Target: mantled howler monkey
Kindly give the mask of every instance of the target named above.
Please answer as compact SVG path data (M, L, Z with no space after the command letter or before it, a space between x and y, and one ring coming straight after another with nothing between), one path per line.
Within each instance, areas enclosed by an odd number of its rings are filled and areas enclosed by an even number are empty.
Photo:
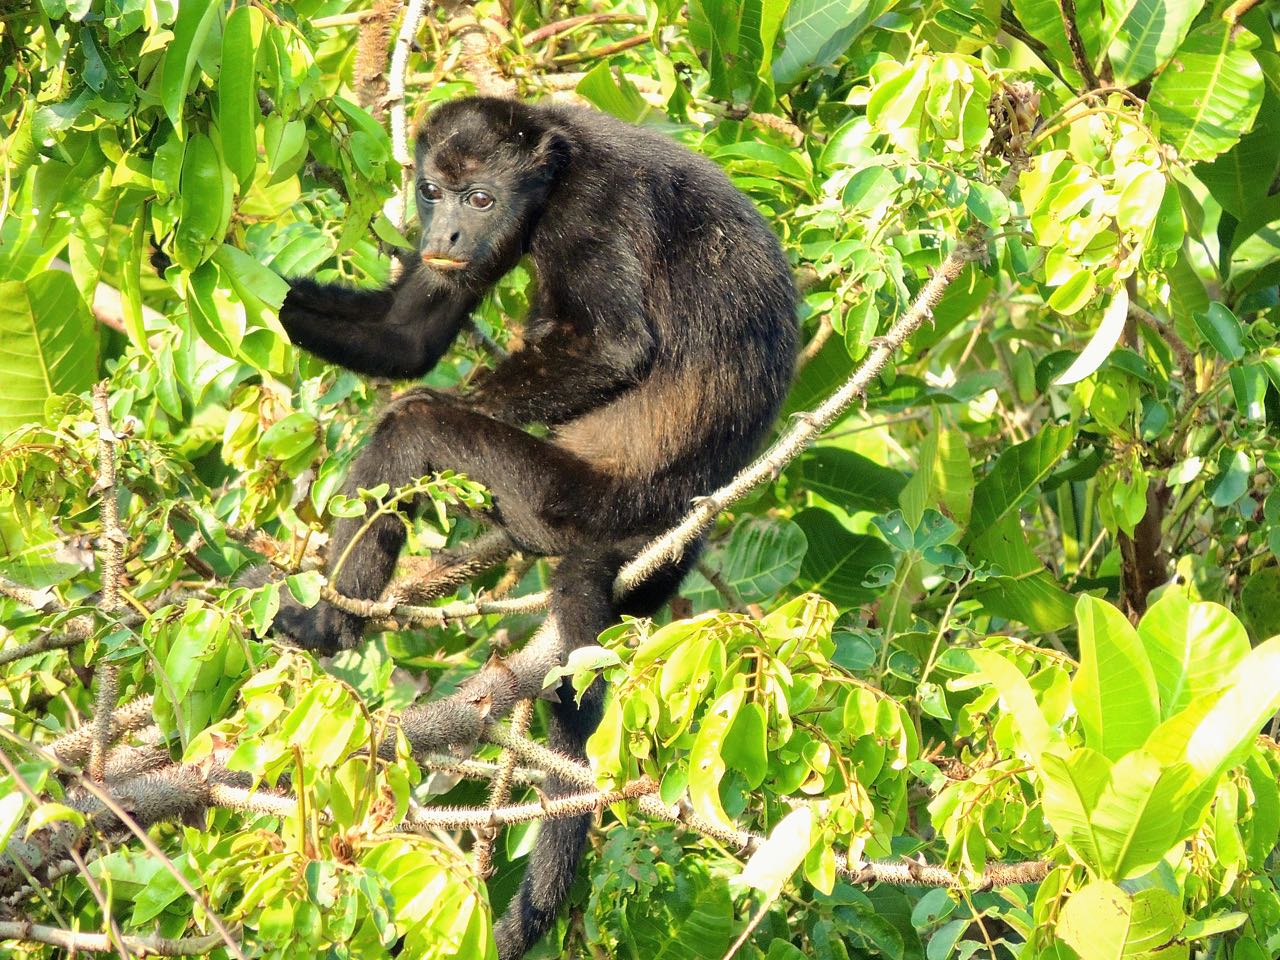
M438 362L485 291L527 254L537 276L537 296L524 330L524 344L464 392L413 389L390 403L351 470L348 489L396 486L435 470L452 469L482 483L493 493L492 517L526 553L561 557L552 578L552 608L565 652L590 643L621 614L651 615L670 597L691 564L696 548L617 602L610 588L622 563L748 462L772 423L792 376L795 333L793 282L779 243L756 210L715 165L664 137L583 108L476 97L443 104L430 114L416 135L416 202L422 229L420 262L386 290L357 290L295 278L280 315L294 344L359 373L394 378L421 377ZM501 960L516 959L548 929L572 882L590 819L544 822L522 887L496 929ZM349 597L376 598L386 586L405 538L402 523L384 515L351 548L334 586ZM328 652L358 641L361 619L326 604L307 609L288 603L276 617L276 629L310 648ZM602 713L603 688L597 681L578 706L567 683L551 713L550 745L579 758ZM334 524L328 557L342 556L363 521L343 518ZM534 422L551 428L545 439L520 429Z

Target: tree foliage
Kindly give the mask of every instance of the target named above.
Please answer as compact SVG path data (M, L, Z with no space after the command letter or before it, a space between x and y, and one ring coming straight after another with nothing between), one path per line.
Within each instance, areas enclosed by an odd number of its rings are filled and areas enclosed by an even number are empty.
M1272 718L1280 707L1280 69L1276 7L1262 2L1042 0L658 0L648 5L199 0L0 0L0 848L0 954L36 958L67 948L261 957L385 956L399 937L409 957L493 957L491 919L513 892L538 819L595 809L603 813L570 912L535 956L767 958L1264 958L1280 952L1280 757ZM724 499L705 558L661 620L623 623L562 667L509 651L536 629L546 576L546 561L450 561L482 532L486 493L461 476L425 476L404 491L429 505L410 527L411 558L365 647L321 664L308 654L261 640L285 590L312 604L328 589L315 558L330 519L366 510L341 479L389 390L292 350L276 318L291 275L382 284L415 228L402 220L406 117L470 90L574 98L667 133L719 163L771 221L797 271L804 348L766 481ZM547 754L503 691L504 670L524 684L605 674L613 692L586 769ZM520 266L477 309L472 332L426 380L456 386L517 335L536 279ZM475 723L467 738L441 728L431 706L451 696ZM551 768L583 789L568 801L540 801L537 786ZM285 575L279 584L241 586L236 574L265 557Z

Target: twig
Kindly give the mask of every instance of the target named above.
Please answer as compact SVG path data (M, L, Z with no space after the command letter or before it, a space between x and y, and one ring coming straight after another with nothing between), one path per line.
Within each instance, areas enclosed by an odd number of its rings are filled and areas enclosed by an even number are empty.
M109 615L120 606L120 585L124 570L124 546L128 541L119 521L116 470L116 436L110 418L108 380L94 385L93 401L99 444L99 477L94 487L101 495L102 534L101 539L101 590L100 609ZM91 779L98 781L103 779L105 756L110 743L112 727L112 713L117 703L119 691L119 670L114 663L102 663L98 672L99 687L95 703L96 733L90 752L88 770Z
M439 829L480 829L518 823L568 818L592 813L608 805L656 793L657 783L646 777L625 785L622 789L605 791L597 790L500 808L482 807L449 807L423 808L412 814L402 823L400 829L415 832L422 832Z
M1236 0L1222 14L1223 19L1229 23L1234 25L1260 1L1258 0Z
M109 934L72 931L25 921L0 921L0 940L11 940L46 944L59 947L72 952L114 952L115 948ZM200 956L206 954L223 942L222 937L215 933L203 937L175 939L152 936L120 935L121 947L136 956Z
M400 29L393 48L385 101L390 110L390 132L394 159L401 169L400 190L384 204L384 214L403 231L407 222L409 206L408 200L413 160L408 148L408 128L405 99L405 82L410 52L425 10L426 0L410 0L405 5ZM394 272L399 261L393 260Z
M504 750L499 763L498 773L492 781L489 798L489 809L496 811L508 804L517 761L516 754L510 750ZM477 875L484 880L493 875L495 868L493 861L493 845L498 835L496 822L486 826L477 840L474 849ZM530 699L516 704L511 716L511 730L517 735L525 737L533 714L533 704Z
M799 353L796 363L796 372L798 373L802 370L818 355L834 333L834 328L829 316L823 314L818 327L813 336Z
M422 765L436 772L454 774L467 779L493 779L498 776L502 768L502 764L444 754L426 754L418 759ZM547 775L542 771L534 768L515 766L512 771L512 783L524 786L544 783Z
M1184 383L1181 407L1185 408L1194 398L1196 378L1195 360L1194 355L1186 343L1177 333L1172 324L1157 317L1131 300L1129 307L1130 317L1152 330L1167 343L1177 360Z
M386 110L389 87L386 71L387 46L390 35L391 24L402 4L402 0L375 0L372 9L360 13L360 25L353 74L353 82L358 103L370 112L375 119L381 121Z
M644 25L647 21L644 15L611 12L583 14L545 25L525 35L521 40L521 45L526 48L584 26L612 23Z
M696 565L696 569L712 586L720 597L726 609L733 612L745 614L750 612L736 589L724 577L721 573L704 559L700 559Z
M652 38L649 34L642 34L582 51L574 51L561 55L553 57L553 62L557 65L568 65L596 59L603 59L623 51L651 42Z
M109 714L110 720L110 741L129 733L153 724L153 695L147 695L135 699ZM54 740L47 748L58 760L66 764L73 765L83 762L90 750L96 735L96 725L84 725Z
M505 77L495 62L490 31L468 9L468 14L450 22L450 33L459 41L460 51L459 59L464 73L474 82L478 94L494 96L508 96L514 93L515 85Z
M1067 40L1071 51L1075 68L1083 79L1086 89L1092 89L1098 87L1100 83L1099 79L1093 68L1082 40L1077 23L1077 14L1074 0L1059 0L1058 6Z
M878 883L955 888L983 891L1005 885L1040 882L1055 865L1046 860L989 865L978 877L968 878L942 867L931 866L917 862L871 861L851 866L843 853L836 853L837 870L852 882L862 884ZM766 837L709 821L681 804L670 806L653 796L638 796L638 810L652 817L683 825L694 832L710 837L730 848L750 853L765 841ZM488 737L495 743L513 750L528 762L543 767L568 781L590 788L596 785L595 775L587 766L527 738L517 737L509 730L493 725L487 731Z
M49 588L29 588L0 576L0 595L7 596L39 611L56 604L56 597Z
M67 632L60 634L50 633L24 644L6 651L0 651L0 666L37 654L54 650L74 647L84 642L89 632L82 633Z

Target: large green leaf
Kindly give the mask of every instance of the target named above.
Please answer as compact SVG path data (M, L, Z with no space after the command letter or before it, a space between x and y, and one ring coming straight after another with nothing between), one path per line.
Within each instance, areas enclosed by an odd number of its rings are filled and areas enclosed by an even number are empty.
M1158 691L1151 665L1135 631L1121 612L1106 602L1090 596L1081 596L1075 611L1079 627L1080 665L1072 682L1073 700L1085 734L1086 743L1113 761L1143 745L1160 720Z
M874 537L851 533L827 510L812 508L797 513L795 521L805 533L807 547L799 580L801 588L818 592L842 607L854 606L876 599L876 591L863 585L872 567L892 562L891 551L884 542Z
M1138 634L1151 664L1159 694L1161 717L1165 719L1184 709L1191 701L1221 687L1237 664L1249 653L1250 643L1245 629L1231 612L1219 604L1204 602L1191 603L1180 589L1175 587L1167 590L1147 611L1138 626Z
M52 395L87 390L97 375L98 343L94 323L69 274L61 271L43 271L25 281L0 282L0 435L21 424L42 419L45 400Z
M827 65L840 56L869 24L894 5L894 0L792 0L783 22L783 48L774 61L774 77L779 84L790 85L809 67Z
M1185 960L1189 953L1188 944L1174 944L1174 940L1186 921L1177 895L1161 887L1150 887L1131 895L1116 885L1105 881L1094 881L1070 896L1058 920L1057 934L1075 950L1081 960Z
M1165 769L1156 758L1147 752L1139 750L1125 755L1112 766L1108 783L1098 798L1091 818L1093 833L1098 845L1099 869L1102 875L1116 880L1139 876L1153 869L1171 848L1182 839L1185 779L1189 771L1184 763Z
M1180 46L1172 61L1153 83L1148 102L1160 122L1160 140L1173 146L1183 160L1206 161L1229 149L1251 128L1263 96L1263 72L1250 50L1258 45L1257 37L1220 19L1194 30Z
M1122 86L1129 87L1153 73L1167 61L1184 39L1194 19L1204 4L1204 0L1104 0L1108 35L1108 53L1116 82Z
M749 517L735 526L727 541L714 547L705 560L745 603L757 602L772 596L792 582L799 573L807 545L804 533L794 522L757 517ZM723 601L719 594L700 572L695 571L690 576L682 592L694 602L696 610L722 606Z
M1069 446L1074 436L1073 427L1047 425L1029 440L1011 447L1000 454L989 474L978 483L974 491L971 519L971 530L981 531L994 526L1006 516L1017 509L1021 503L1047 476Z
M1071 594L1064 590L1046 569L1026 575L993 577L976 593L976 597L988 614L1023 623L1038 632L1056 631L1068 625L1072 621L1074 599Z
M973 471L963 433L935 423L926 435L918 457L917 471L899 494L899 503L908 522L913 527L918 526L926 509L935 505L962 526L966 524L970 514L974 485Z
M238 178L242 193L247 191L253 180L257 157L255 133L257 119L260 115L256 95L257 84L255 34L261 35L263 15L256 7L245 5L233 10L227 19L223 35L221 67L218 82L218 126L222 136L223 153L227 165Z
M1186 743L1185 758L1195 772L1208 780L1214 780L1241 759L1262 726L1280 707L1280 637L1275 637L1254 648L1235 668L1223 696L1208 695L1213 704L1199 717ZM1194 715L1200 713L1196 705L1201 701L1193 701L1187 709Z
M1096 871L1101 861L1100 843L1093 824L1093 813L1100 798L1109 781L1111 766L1109 761L1097 751L1083 746L1064 756L1054 752L1046 752L1038 758L1037 768L1043 782L1042 811L1049 824L1078 859Z
M830 446L820 446L801 460L805 489L817 494L850 513L861 510L880 512L893 508L906 481L902 474L855 452Z
M1230 149L1209 163L1197 164L1195 173L1225 210L1241 221L1253 215L1267 202L1277 202L1268 193L1280 167L1280 98L1268 92L1264 97L1252 130Z
M173 27L173 40L165 49L164 58L158 75L162 103L166 113L175 128L182 128L183 105L186 99L187 88L195 68L200 49L217 19L222 5L211 0L187 0L178 6L178 15Z

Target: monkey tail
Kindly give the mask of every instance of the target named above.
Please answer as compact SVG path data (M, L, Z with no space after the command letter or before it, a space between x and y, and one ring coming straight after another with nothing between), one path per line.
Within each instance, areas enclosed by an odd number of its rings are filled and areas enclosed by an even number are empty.
M599 633L621 615L651 616L672 596L700 553L702 541L688 548L681 560L658 571L618 603L612 599L612 584L624 561L640 548L639 542L628 549L611 549L564 555L553 575L551 606L566 654L576 648L596 643ZM585 846L591 814L542 822L521 886L495 927L499 960L518 960L554 923L559 909L568 896ZM605 696L605 682L597 677L577 703L570 680L561 681L557 702L551 705L548 727L549 747L575 759L584 760L587 741L601 721ZM545 785L550 796L565 795L581 788L552 775Z
M568 897L584 849L591 820L589 815L545 821L541 824L522 884L495 929L499 960L518 960L554 923L560 907ZM585 759L585 744L601 719L605 688L603 681L597 679L584 694L581 704L574 703L572 687L566 681L560 692L561 702L552 706L548 730L550 747L577 759ZM553 775L546 783L548 795L557 796L573 792L576 787Z

